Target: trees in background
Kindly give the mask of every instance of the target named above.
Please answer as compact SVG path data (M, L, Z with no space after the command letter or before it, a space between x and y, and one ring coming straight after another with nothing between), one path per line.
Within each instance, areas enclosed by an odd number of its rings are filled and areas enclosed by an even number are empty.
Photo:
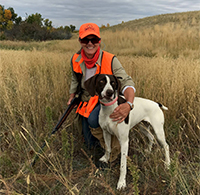
M23 20L22 19L21 17L17 17L17 15L14 10L13 8L9 7L8 9L4 9L4 8L5 7L0 5L0 28L1 32L3 30L8 30L12 29L13 25L16 24L21 24L19 23Z
M0 5L0 40L6 39L7 40L17 40L30 41L32 40L41 41L57 39L68 39L72 37L71 32L74 32L76 27L72 25L69 26L71 27L65 26L66 27L53 28L52 23L53 22L48 19L44 19L41 14L37 13L27 16L25 20L23 21L21 17L16 14L13 8L9 7L8 9L4 9L4 6Z

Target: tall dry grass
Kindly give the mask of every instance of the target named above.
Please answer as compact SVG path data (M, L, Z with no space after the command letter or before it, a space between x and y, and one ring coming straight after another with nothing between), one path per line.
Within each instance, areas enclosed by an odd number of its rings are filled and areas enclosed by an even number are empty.
M74 114L72 114L57 134L49 139L47 137L67 106L68 94L71 75L69 62L72 54L79 49L77 38L66 41L56 41L37 43L1 42L7 49L12 44L12 50L0 50L0 57L0 142L0 164L1 168L0 177L0 193L12 194L121 194L115 190L119 171L117 165L110 164L111 168L102 172L95 168L90 158L90 153L86 154L83 150L84 146L80 135L73 126ZM156 144L153 151L149 156L144 152L145 145L145 138L139 132L136 126L130 133L129 168L132 173L128 173L128 186L122 194L137 194L140 190L140 194L199 194L200 190L199 164L200 160L199 148L200 116L200 74L199 45L197 41L200 37L199 32L195 29L184 28L170 23L161 28L157 25L150 28L134 31L127 30L114 32L106 31L102 32L102 42L101 47L117 56L130 76L132 76L136 86L136 95L154 100L162 103L168 107L170 111L165 111L166 122L165 127L166 137L170 147L172 162L171 170L165 170L162 163L163 155L161 148ZM45 138L47 142L47 149L41 155L34 168L30 168L30 162ZM24 172L24 168L30 172Z
M39 51L33 50L35 51L10 51L2 50L1 53L1 106L6 109L6 114L9 120L8 126L13 125L15 126L18 125L18 119L22 119L24 121L29 121L32 117L32 124L35 128L41 126L42 122L41 120L44 118L44 105L50 105L55 112L59 112L60 107L64 105L63 102L64 98L67 102L68 90L68 82L70 78L69 65L68 67L70 56L65 53L55 55L51 52ZM38 114L36 115L34 114L37 109ZM9 124L11 120L12 124ZM43 113L43 115L39 115ZM16 119L16 115L18 116Z
M199 41L200 35L199 26L188 27L186 22L185 26L172 23L168 23L161 26L157 25L146 28L130 30L131 29L117 30L114 33L114 37L112 31L106 31L104 37L104 32L102 33L103 41L102 45L106 50L111 51L116 55L141 56L153 57L154 56L163 56L173 58L178 58L180 55L194 59L200 59L199 48Z

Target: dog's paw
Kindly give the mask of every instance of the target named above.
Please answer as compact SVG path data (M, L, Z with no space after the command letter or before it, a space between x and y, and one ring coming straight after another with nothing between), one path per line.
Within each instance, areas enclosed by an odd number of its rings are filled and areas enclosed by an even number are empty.
M106 163L108 163L108 158L107 160L106 155L103 156L98 160Z
M164 162L165 169L169 170L170 168L170 161L168 162Z
M126 186L126 181L124 180L122 181L118 181L117 188L117 190L121 190L125 188Z

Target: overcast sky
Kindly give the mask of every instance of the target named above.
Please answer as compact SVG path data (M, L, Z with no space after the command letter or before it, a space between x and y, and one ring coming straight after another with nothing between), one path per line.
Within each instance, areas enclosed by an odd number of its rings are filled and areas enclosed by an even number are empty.
M27 15L29 15L37 13L41 14L44 19L49 19L54 27L64 26L68 26L71 24L76 26L76 29L79 29L80 25L87 22L95 22L98 26L105 25L108 23L112 26L113 25L119 24L123 21L125 22L136 19L162 14L170 13L191 11L200 10L200 0L0 0L0 4L4 6L5 9L11 7L16 11L14 12L24 19Z

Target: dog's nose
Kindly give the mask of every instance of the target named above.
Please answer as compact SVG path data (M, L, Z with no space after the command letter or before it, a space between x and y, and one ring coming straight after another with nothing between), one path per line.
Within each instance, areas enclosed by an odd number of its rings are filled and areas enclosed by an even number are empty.
M109 97L111 97L113 94L113 90L109 89L106 91L106 96Z

